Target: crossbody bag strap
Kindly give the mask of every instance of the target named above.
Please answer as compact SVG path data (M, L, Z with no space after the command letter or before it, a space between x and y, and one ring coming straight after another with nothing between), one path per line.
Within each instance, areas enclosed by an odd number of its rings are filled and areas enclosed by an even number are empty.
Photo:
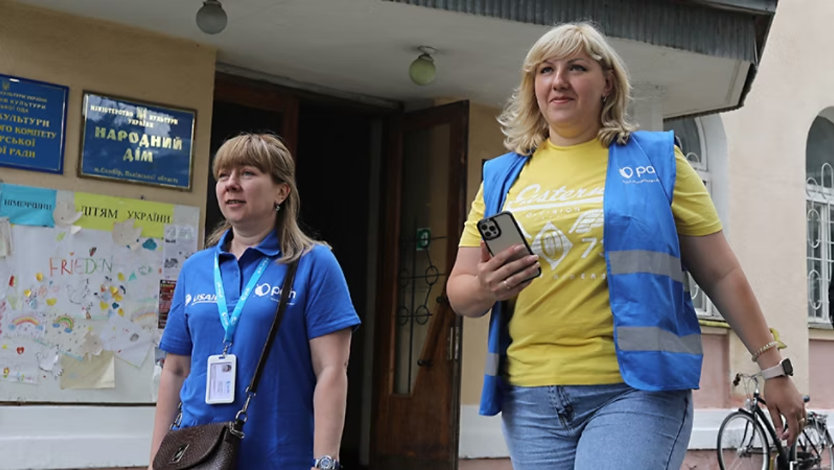
M290 264L282 285L281 296L274 320L265 343L255 371L247 390L250 394L255 394L264 367L270 350L281 324L292 289L293 282L298 265L298 259Z
M236 416L235 421L236 427L241 428L247 419L246 413L251 399L255 395L260 378L262 372L268 357L269 350L270 350L281 324L292 288L299 261L295 260L289 266L282 285L281 292L281 296L274 319L249 386L246 388L247 396L243 406Z

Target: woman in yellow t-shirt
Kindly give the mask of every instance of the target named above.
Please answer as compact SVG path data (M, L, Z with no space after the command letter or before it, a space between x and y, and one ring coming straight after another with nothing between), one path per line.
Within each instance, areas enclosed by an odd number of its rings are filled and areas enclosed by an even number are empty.
M672 142L669 134L637 132L626 116L630 88L625 66L603 35L589 23L560 24L541 37L526 55L520 84L500 118L510 154L486 164L485 181L473 202L446 290L453 309L462 316L480 317L493 307L482 414L501 413L505 437L515 470L550 468L604 469L637 468L681 468L692 427L692 388L697 387L702 357L699 332L682 273L685 265L728 321L768 377L765 384L769 409L778 430L788 425L785 437L792 443L805 419L804 404L775 345L751 288L723 234L719 219L701 180ZM519 244L491 256L475 226L482 217L502 210L512 212L534 254L518 257L525 248ZM514 305L508 316L506 300Z

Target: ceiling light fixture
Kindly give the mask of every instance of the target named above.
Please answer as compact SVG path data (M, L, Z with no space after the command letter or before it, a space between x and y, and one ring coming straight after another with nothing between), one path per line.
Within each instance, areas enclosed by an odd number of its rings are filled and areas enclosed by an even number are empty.
M424 86L434 81L436 74L436 68L432 54L438 53L435 48L428 46L419 46L417 49L422 53L410 64L409 71L409 75L412 81L417 85Z
M208 34L216 34L222 31L227 26L227 17L226 13L223 9L221 3L217 0L204 0L203 5L198 11L196 15L196 22L201 31Z

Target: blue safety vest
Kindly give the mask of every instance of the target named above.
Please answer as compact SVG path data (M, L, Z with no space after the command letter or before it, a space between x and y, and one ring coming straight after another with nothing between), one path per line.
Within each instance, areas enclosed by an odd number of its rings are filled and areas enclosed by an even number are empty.
M688 278L681 262L679 241L671 208L676 176L673 133L638 131L631 134L627 144L610 145L603 201L604 223L603 247L606 261L610 304L614 322L614 339L620 372L625 382L634 388L650 391L691 389L698 388L703 357L699 325L688 290ZM481 415L494 415L501 411L502 400L500 371L510 340L504 315L505 304L497 303L493 306L490 320L487 358L480 410ZM509 153L486 162L483 169L483 193L486 217L502 210L507 193L530 157Z

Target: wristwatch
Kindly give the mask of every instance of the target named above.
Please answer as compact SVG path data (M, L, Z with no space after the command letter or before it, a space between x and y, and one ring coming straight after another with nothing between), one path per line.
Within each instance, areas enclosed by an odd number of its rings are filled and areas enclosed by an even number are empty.
M761 371L762 376L765 380L777 377L784 376L793 376L793 368L790 359L786 358L776 365L772 367L765 369Z
M341 466L339 462L329 455L325 455L317 459L315 459L313 467L317 469L326 470L340 470Z

